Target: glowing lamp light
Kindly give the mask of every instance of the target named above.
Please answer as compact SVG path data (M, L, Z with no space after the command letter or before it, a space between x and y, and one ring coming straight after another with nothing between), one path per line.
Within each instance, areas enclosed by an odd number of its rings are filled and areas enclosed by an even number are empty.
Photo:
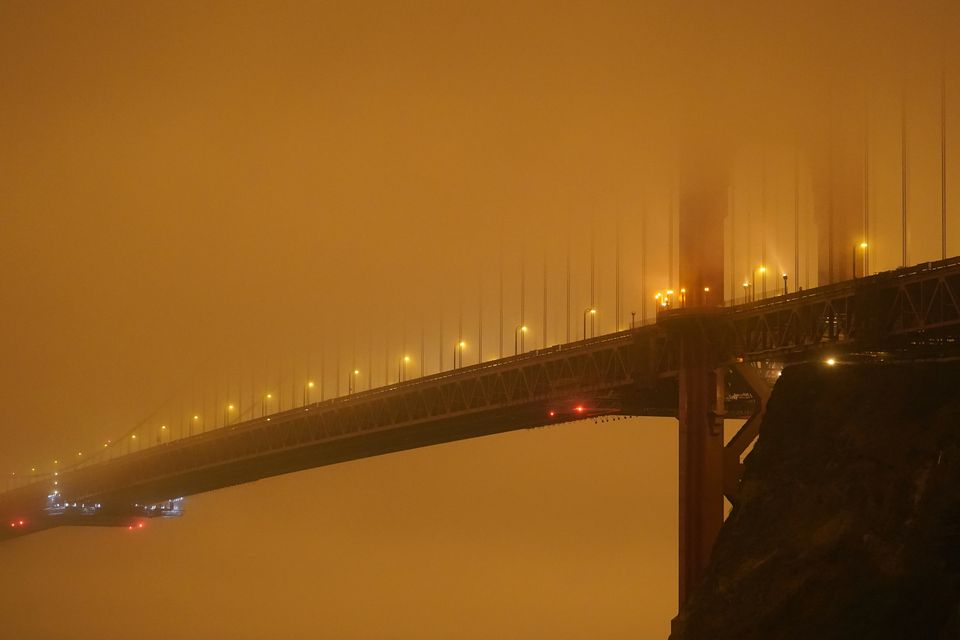
M837 363L835 359L831 357L826 359L825 362L828 366L833 366Z
M553 409L548 412L548 416L551 417L555 417L556 413Z
M307 383L307 387L310 388L314 388L315 384L312 380Z
M710 287L709 286L705 286L703 289L704 292L707 293L710 291Z
M355 369L353 372L354 375L359 375L359 370Z
M598 311L594 308L592 308L589 310L590 314L596 314L597 312Z
M861 242L859 246L860 246L861 249L865 249L868 248L868 243L866 242Z
M403 359L405 363L409 363L411 359L409 356L404 356L404 359Z
M578 412L576 413L581 413L584 411L584 407L581 405L577 405L579 406L574 407L574 411Z

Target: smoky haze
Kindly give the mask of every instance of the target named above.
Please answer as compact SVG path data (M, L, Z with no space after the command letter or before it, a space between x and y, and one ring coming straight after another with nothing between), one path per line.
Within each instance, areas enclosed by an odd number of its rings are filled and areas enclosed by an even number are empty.
M464 364L514 353L516 326L527 325L527 350L582 337L584 309L596 307L595 333L609 332L654 317L653 294L678 282L677 187L681 168L691 157L730 183L722 297L741 296L740 282L762 260L806 287L818 284L817 175L829 173L837 189L869 193L869 220L853 210L857 235L836 238L844 247L869 238L871 272L901 264L901 119L909 114L909 263L940 257L940 90L947 87L947 157L957 157L958 11L954 3L600 3L33 3L0 3L0 332L0 469L23 476L163 423L180 432L222 424L227 401L249 415L270 391L281 407L300 400L306 380L315 381L325 397L346 392L352 370L359 389L450 367L461 338ZM139 637L191 637L373 637L664 637L676 608L676 438L673 420L640 419L515 433L321 469L191 498L184 518L134 537L112 530L55 530L4 545L0 558L12 577L0 590L0 615L18 637L114 637L133 627ZM843 159L869 157L867 176L837 170ZM956 171L950 168L946 192L960 198ZM946 240L950 256L960 244L955 228Z

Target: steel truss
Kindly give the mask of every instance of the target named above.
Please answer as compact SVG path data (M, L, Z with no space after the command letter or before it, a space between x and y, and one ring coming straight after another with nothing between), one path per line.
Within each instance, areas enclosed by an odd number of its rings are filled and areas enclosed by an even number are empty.
M960 259L950 259L729 308L671 310L662 314L655 325L541 350L318 403L162 445L60 474L59 491L71 502L94 502L113 505L149 504L292 471L465 438L604 415L677 415L677 377L681 369L681 344L695 331L707 351L702 362L717 369L734 367L737 363L817 357L823 349L865 350L930 341L952 341L960 327ZM39 484L0 494L0 518L23 511L30 503L41 509L49 488ZM756 433L756 417L728 455L727 469L738 469L739 456ZM761 415L763 396L754 392L755 408L744 415ZM727 493L733 497L736 483L727 482Z

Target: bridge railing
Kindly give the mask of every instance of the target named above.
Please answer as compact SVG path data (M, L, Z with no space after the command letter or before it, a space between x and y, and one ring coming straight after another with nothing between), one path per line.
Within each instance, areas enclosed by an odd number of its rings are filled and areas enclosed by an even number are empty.
M420 385L431 385L448 379L479 375L488 370L514 366L532 360L574 349L583 349L621 339L632 332L657 324L654 317L633 327L567 343L561 343L544 348L528 350L517 354L458 367L354 392L319 401L296 404L288 409L258 416L253 415L256 407L247 407L251 417L217 424L213 427L194 432L175 434L172 428L165 432L158 432L155 426L146 427L141 424L129 430L121 436L78 460L57 461L55 471L20 473L7 478L6 486L0 494L34 484L46 483L51 491L56 489L60 474L124 456L133 453L189 440L196 440L224 429L266 423L281 417L301 412L304 408L321 409L334 408L342 404L375 399L402 389L412 389Z
M228 427L270 420L270 415L255 416L255 405L251 405L234 421L227 421L196 433L189 431L175 435L172 424L166 432L159 432L154 424L147 426L144 420L115 440L109 441L83 456L81 460L60 461L55 471L39 472L35 470L7 475L6 490L13 489L35 483L47 483L51 489L56 487L58 473L83 467L138 451L196 437ZM756 300L744 302L741 297L708 307L736 310L737 316L760 316L768 311L772 313L790 306L802 306L807 303L813 304L818 300L842 297L869 283L893 286L898 282L931 276L942 270L960 270L960 258L951 258L946 260L927 262L905 268L882 272L862 278L784 294L772 295ZM291 411L305 406L334 407L339 403L368 398L421 384L429 384L454 376L473 375L486 369L512 365L523 361L603 342L656 323L664 312L673 314L684 310L682 306L659 306L655 317L641 320L629 329L600 335L595 337L528 351L518 354L443 371L315 402L294 406ZM697 309L691 305L687 309L693 311Z

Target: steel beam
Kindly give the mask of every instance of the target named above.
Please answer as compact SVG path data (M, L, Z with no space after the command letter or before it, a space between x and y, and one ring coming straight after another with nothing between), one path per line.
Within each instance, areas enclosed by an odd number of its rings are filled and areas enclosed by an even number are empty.
M733 505L737 504L739 493L739 486L743 471L742 456L747 449L757 438L771 392L771 388L757 369L749 363L736 363L732 368L744 381L750 389L756 403L752 414L724 448L723 453L723 491L725 496Z
M681 368L679 374L679 597L681 605L702 577L707 567L714 542L723 523L723 418L721 402L723 395L722 376L717 376L708 342L695 325L685 326L681 344Z

